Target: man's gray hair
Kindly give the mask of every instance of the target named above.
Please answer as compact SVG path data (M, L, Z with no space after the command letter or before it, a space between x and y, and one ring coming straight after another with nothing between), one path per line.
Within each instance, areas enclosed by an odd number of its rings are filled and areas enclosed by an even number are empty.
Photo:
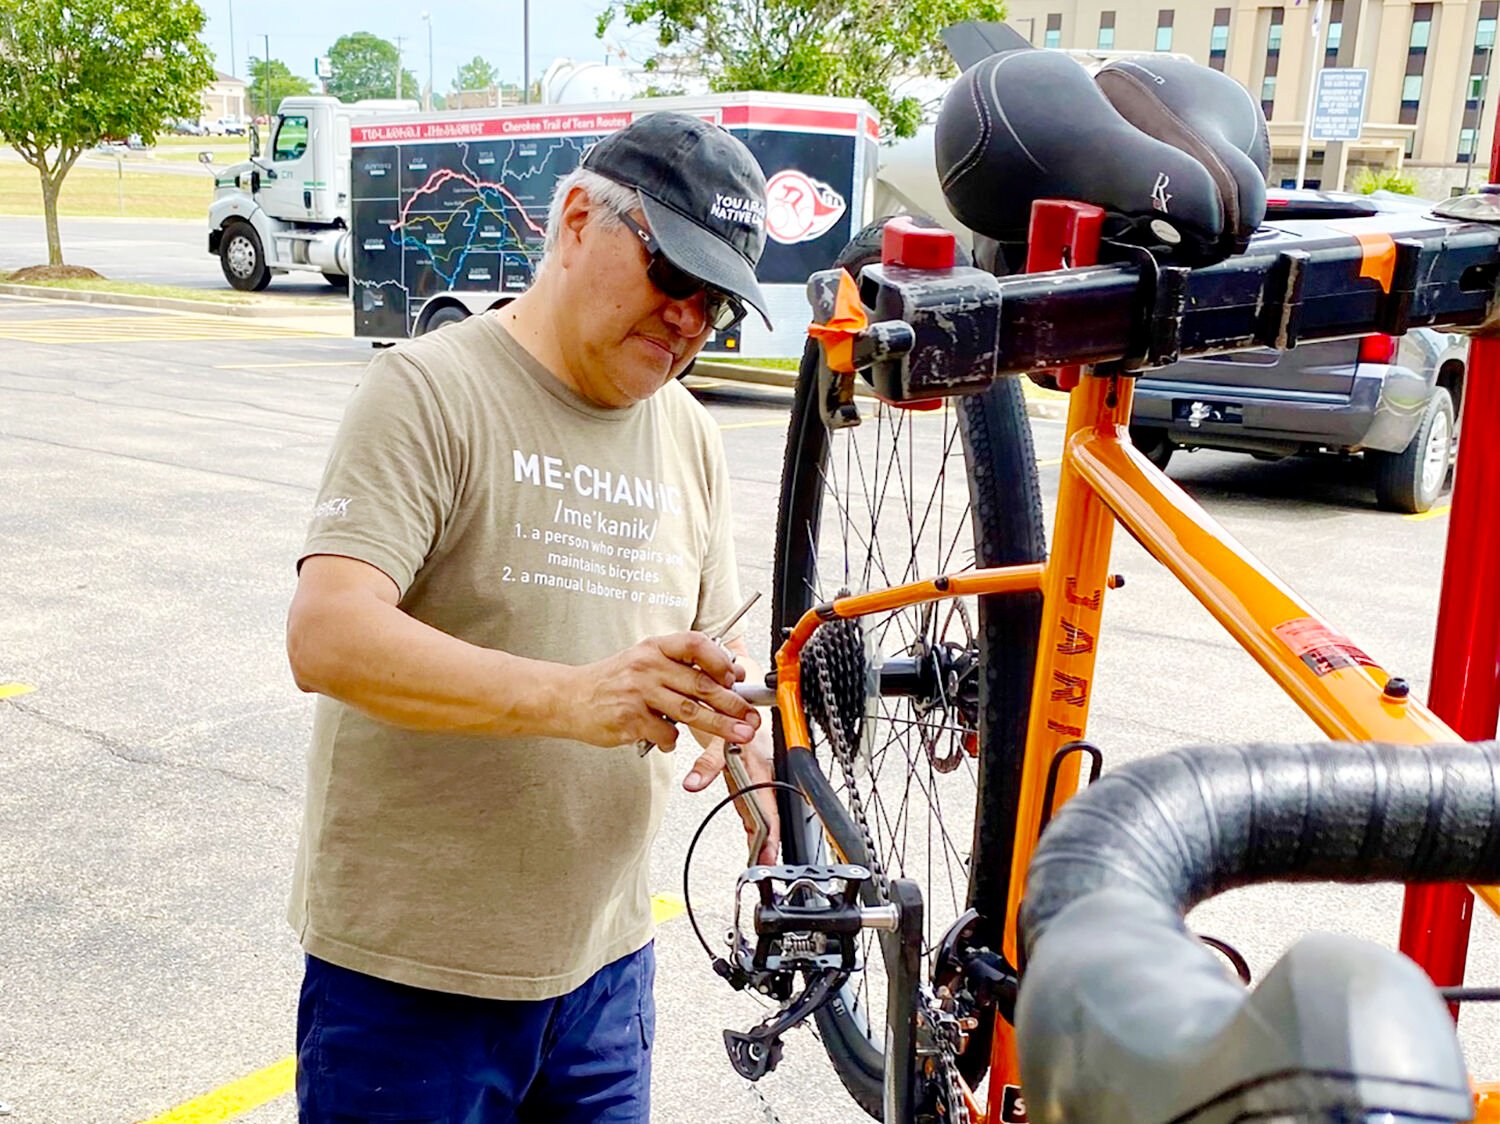
M619 215L639 207L639 198L636 189L616 182L584 167L579 167L559 182L551 198L545 236L543 261L553 252L559 238L564 205L571 190L576 187L583 189L591 201L603 208L596 220L606 228L620 225Z

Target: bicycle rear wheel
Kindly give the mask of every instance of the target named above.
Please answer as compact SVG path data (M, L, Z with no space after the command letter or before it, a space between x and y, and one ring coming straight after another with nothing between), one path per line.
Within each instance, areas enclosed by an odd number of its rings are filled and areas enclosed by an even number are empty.
M919 412L861 402L862 424L830 432L822 421L817 400L818 351L812 343L803 356L791 418L782 480L773 579L773 650L805 610L846 590L859 592L972 568L1040 561L1046 549L1035 457L1019 381L1004 378L982 394L952 401L941 411ZM889 874L914 879L922 886L926 909L925 955L969 905L983 916L980 941L998 949L1005 911L1020 773L1040 612L1036 594L959 599L865 619L866 645L885 665L877 697L868 698L865 736L854 779L881 862ZM847 1090L868 1113L879 1118L884 1064L885 966L875 936L865 936L861 972L816 1016L825 1047ZM780 794L786 861L804 863L827 860L827 845L820 820ZM846 809L851 804L847 782L820 732L814 731L814 753ZM839 261L856 272L879 244L875 226L851 244ZM959 1062L975 1083L987 1064L988 1034L980 1032ZM781 733L778 726L777 776L787 780Z

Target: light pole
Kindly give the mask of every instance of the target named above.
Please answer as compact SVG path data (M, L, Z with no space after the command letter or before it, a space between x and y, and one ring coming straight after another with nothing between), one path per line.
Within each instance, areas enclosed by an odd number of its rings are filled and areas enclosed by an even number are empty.
M1301 189L1304 183L1314 109L1315 85L1319 67L1317 56L1319 47L1323 9L1323 0L1317 0L1312 16L1309 66L1303 129L1296 178L1296 188Z
M236 60L234 36L233 6L232 0L228 0L228 14L229 36L230 51L229 55L231 70L231 77L235 77L234 71L237 64Z
M424 109L430 113L432 109L433 83L433 37L431 16L429 11L423 10L420 18L427 24L428 38L428 79L426 93L424 99Z
M522 100L523 104L529 104L530 98L529 41L529 0L523 0L523 96Z
M1463 191L1467 194L1470 186L1472 171L1478 148L1479 137L1482 130L1483 118L1487 89L1488 76L1493 48L1492 44L1486 48L1484 68L1480 80L1478 103L1471 140L1469 146L1469 159L1466 164Z

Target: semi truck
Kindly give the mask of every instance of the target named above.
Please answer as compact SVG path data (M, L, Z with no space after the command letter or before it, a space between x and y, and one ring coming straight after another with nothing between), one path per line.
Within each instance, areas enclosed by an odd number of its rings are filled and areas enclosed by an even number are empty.
M263 291L275 276L298 271L320 273L335 287L346 287L350 270L350 137L354 125L418 113L418 102L383 98L347 104L328 96L285 97L269 123L265 152L257 126L250 126L250 159L215 172L215 193L209 209L208 251L219 258L225 278L232 287L245 291Z
M544 242L547 207L555 185L578 165L591 144L643 114L666 110L690 113L721 125L744 142L760 163L768 181L767 246L757 271L776 327L771 333L755 317L710 339L705 350L759 357L800 355L806 321L805 278L828 263L874 213L879 121L863 100L750 92L592 104L527 106L428 115L384 103L345 105L328 98L287 98L269 124L267 153L252 139L252 159L222 173L210 217L210 251L219 255L229 283L241 289L264 288L274 273L310 269L351 290L355 335L381 344L409 338L504 303L528 288Z

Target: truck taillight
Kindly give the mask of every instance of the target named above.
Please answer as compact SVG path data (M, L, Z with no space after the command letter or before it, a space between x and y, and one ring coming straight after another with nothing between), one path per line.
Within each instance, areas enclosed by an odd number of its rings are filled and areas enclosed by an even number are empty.
M1373 334L1361 338L1358 353L1358 361L1364 363L1372 363L1389 364L1394 360L1397 349L1397 338L1392 336L1383 334Z

